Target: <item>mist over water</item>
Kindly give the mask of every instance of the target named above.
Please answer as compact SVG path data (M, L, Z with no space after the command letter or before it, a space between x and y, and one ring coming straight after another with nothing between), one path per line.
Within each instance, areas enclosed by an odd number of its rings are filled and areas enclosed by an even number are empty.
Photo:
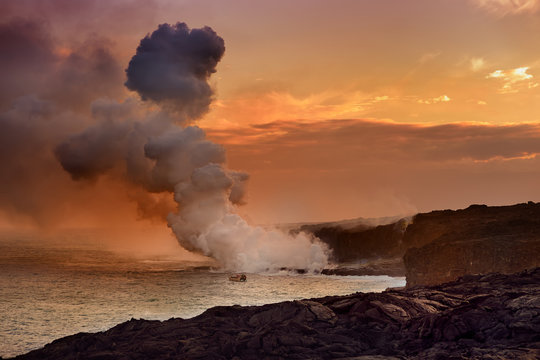
M405 285L405 278L392 278L384 276L366 277L353 276L349 277L314 275L293 275L286 272L278 272L271 274L248 274L248 280L245 284L228 281L228 274L220 271L209 271L207 267L216 264L209 260L190 261L164 255L131 257L99 248L92 244L83 245L78 241L68 247L65 240L58 241L56 246L42 244L39 238L3 235L0 239L0 312L3 316L0 326L0 357L12 356L40 347L55 339L79 332L102 331L133 317L138 318L163 320L173 317L189 318L197 315L211 307L219 305L260 305L279 301L372 291L381 291L388 287Z

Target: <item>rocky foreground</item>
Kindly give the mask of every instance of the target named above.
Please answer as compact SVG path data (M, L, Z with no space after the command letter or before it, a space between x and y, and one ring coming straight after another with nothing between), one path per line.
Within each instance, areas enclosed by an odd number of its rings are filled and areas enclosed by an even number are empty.
M436 286L389 290L383 293L364 293L249 307L215 307L192 319L172 319L165 321L130 320L107 331L93 334L81 333L55 341L42 349L17 357L18 359L296 359L540 359L540 268L532 270L512 275L494 274L461 278L457 281Z

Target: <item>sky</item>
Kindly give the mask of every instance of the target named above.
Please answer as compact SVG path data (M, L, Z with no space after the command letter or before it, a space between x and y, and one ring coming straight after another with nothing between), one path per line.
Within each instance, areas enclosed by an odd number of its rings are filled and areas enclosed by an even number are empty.
M100 146L94 153L110 171L81 180L69 175L55 148L97 123L118 124L115 119L155 112L160 103L125 85L127 68L142 38L156 30L159 24L184 22L192 29L208 26L224 40L225 52L207 81L213 92L207 109L185 121L204 130L208 139L224 147L227 168L249 174L245 196L235 210L254 224L322 221L409 214L437 209L458 209L474 203L501 205L540 200L540 43L535 40L540 31L540 0L444 0L226 1L122 0L114 1L26 0L0 1L0 162L4 165L0 177L0 226L94 226L98 224L160 224L175 205L167 192L147 192L121 176L122 167L108 164L119 156L115 145Z

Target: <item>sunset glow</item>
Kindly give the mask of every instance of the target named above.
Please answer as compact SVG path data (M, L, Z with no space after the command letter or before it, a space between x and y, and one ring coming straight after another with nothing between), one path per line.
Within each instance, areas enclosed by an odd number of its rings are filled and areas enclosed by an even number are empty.
M534 358L539 353L540 305L540 46L540 0L0 0L0 359L344 359Z
M141 39L159 24L182 22L193 28L208 26L224 39L226 51L209 81L214 93L207 113L189 121L205 130L210 140L225 146L227 168L250 173L245 202L237 210L253 223L317 221L359 217L374 217L467 206L471 203L506 204L540 199L540 166L537 155L540 151L540 48L533 35L540 32L540 2L534 0L382 1L190 1L28 1L4 1L0 6L1 85L0 104L4 119L15 118L32 95L46 110L23 116L43 119L13 145L1 140L7 168L0 177L7 191L0 196L0 224L92 226L103 223L162 224L177 204L165 194L147 194L133 183L120 181L124 169L113 164L114 155L100 154L111 163L102 164L113 173L77 183L57 164L53 149L67 137L99 122L159 116L159 106L125 87L127 66ZM114 103L123 104L115 118L101 111Z

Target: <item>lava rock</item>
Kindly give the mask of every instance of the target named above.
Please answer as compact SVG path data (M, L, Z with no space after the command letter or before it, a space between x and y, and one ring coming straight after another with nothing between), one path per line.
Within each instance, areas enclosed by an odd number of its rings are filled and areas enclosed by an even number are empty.
M106 331L93 334L82 333L57 340L41 349L16 357L21 360L48 359L307 359L472 359L534 359L540 357L540 268L512 275L494 274L462 277L456 281L434 286L417 286L404 289L391 289L381 293L361 293L257 306L215 307L192 319L171 319L164 321L129 320Z

